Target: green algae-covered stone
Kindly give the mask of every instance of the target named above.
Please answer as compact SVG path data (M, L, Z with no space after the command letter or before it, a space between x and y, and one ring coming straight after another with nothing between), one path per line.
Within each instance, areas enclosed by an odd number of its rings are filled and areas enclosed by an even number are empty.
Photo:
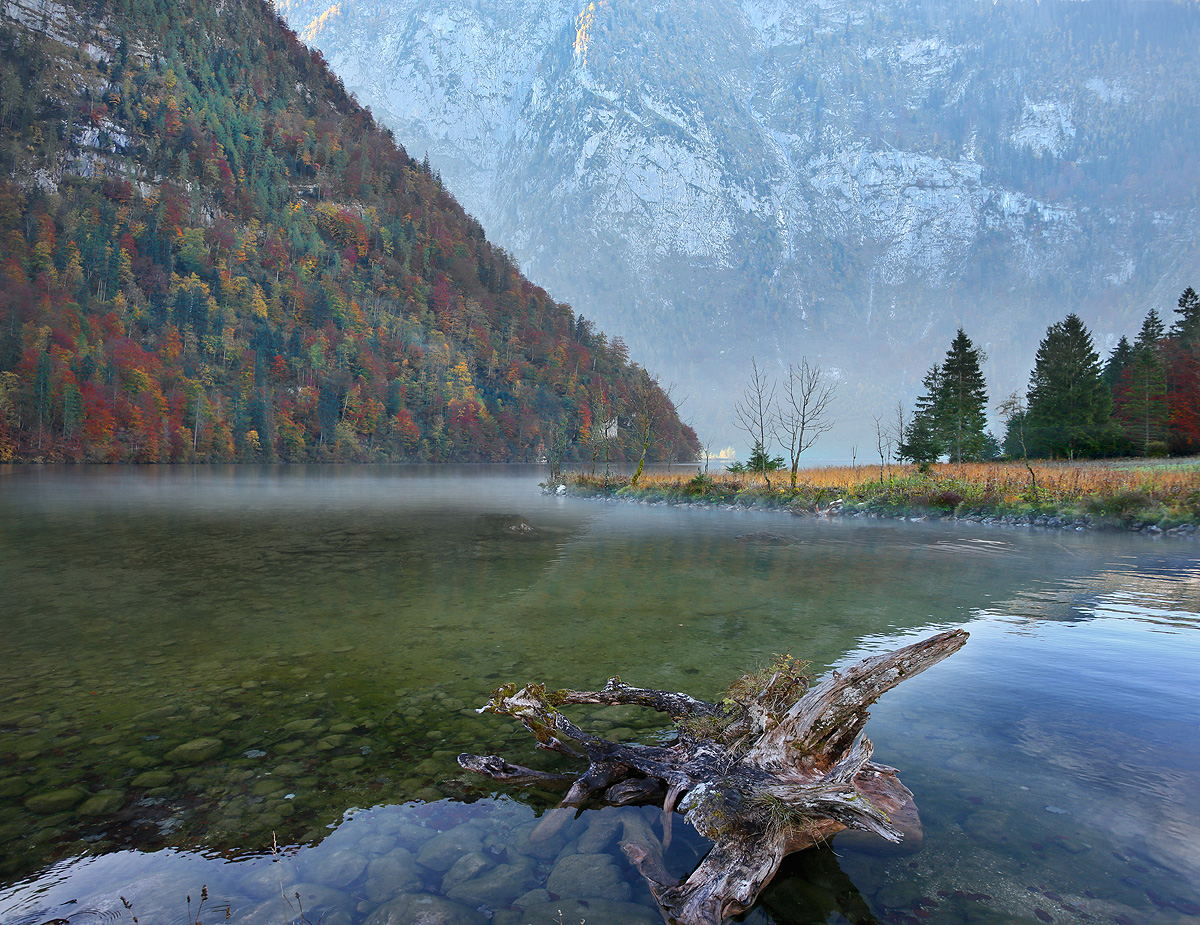
M172 772L157 770L146 771L138 775L132 780L131 785L140 788L152 789L162 787L169 785L174 776Z
M167 760L179 764L192 764L205 761L218 755L224 750L224 744L220 739L212 737L202 737L183 744L168 752L166 756Z
M88 797L88 792L81 787L73 787L35 794L24 799L24 806L31 811L43 815L66 812L72 810Z
M79 807L78 812L83 815L94 816L108 815L117 811L124 805L126 797L124 791L104 790L90 797Z

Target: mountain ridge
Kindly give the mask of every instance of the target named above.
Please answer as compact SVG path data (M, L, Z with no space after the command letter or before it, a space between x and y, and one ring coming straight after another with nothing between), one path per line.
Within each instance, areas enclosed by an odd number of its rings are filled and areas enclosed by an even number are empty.
M1150 303L1166 311L1200 258L1194 232L1200 204L1187 178L1200 170L1186 137L1200 99L1195 70L1174 66L1193 54L1200 21L1197 3L967 3L899 0L863 7L836 0L708 0L698 3L557 2L448 4L435 0L400 2L285 0L280 9L415 150L425 150L467 205L532 274L641 348L715 409L706 423L719 425L751 354L783 364L804 352L840 370L858 405L877 407L912 389L937 345L963 323L990 351L997 394L1013 389L1027 373L1038 335L1068 309L1082 307L1105 347L1133 328ZM876 382L856 381L864 339L875 345Z

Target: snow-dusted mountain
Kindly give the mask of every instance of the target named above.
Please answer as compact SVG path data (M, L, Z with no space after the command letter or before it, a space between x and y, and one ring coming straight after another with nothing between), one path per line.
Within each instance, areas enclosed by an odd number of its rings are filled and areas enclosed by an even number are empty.
M740 390L750 355L784 363L803 354L842 371L845 418L866 421L908 395L926 368L940 358L959 323L988 351L994 394L1022 386L1045 326L1077 310L1103 343L1134 330L1151 304L1168 316L1179 291L1200 276L1200 148L1194 142L1200 119L1200 5L1194 2L1021 2L793 0L473 0L279 0L280 11L416 157L426 153L459 199L541 284L629 343L634 356L678 385L703 431L728 441L728 394Z

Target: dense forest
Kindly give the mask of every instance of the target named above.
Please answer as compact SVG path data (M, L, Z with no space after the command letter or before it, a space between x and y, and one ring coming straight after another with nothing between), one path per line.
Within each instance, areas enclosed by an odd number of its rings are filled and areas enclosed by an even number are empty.
M145 462L310 461L527 461L542 458L693 458L700 449L695 433L680 421L672 399L624 347L526 279L445 189L435 171L410 157L262 0L66 0L65 5L13 2L0 15L0 432L0 461Z
M1095 348L1092 335L1075 312L1050 327L1039 345L1026 394L1013 393L998 408L1006 427L1003 452L1012 458L1076 458L1138 455L1154 457L1200 453L1200 295L1189 285L1178 299L1173 325L1169 327L1154 307L1148 312L1133 342L1123 335L1104 363ZM934 364L923 380L924 387L906 424L901 410L896 441L898 459L927 465L946 455L952 463L1000 457L1001 444L985 430L988 399L981 367L983 356L961 328L942 364Z

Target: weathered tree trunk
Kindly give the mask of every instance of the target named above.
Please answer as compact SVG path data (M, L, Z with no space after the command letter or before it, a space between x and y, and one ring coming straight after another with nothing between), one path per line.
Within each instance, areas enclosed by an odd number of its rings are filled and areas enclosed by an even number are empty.
M784 657L767 670L743 677L718 705L677 693L634 688L613 677L600 692L548 691L540 684L502 686L480 711L516 717L537 737L538 746L588 760L589 768L573 780L559 810L546 815L541 828L548 831L562 824L569 810L591 800L612 804L661 801L664 811L664 842L669 841L670 815L677 807L698 831L715 842L708 855L685 880L674 879L663 869L662 846L648 831L626 837L623 850L645 879L667 917L683 925L715 925L750 908L787 854L811 847L849 827L920 846L921 828L913 797L892 768L871 762L873 746L862 733L870 705L888 690L958 650L968 637L959 629L831 673L809 691L799 663ZM671 716L679 730L676 740L668 746L620 744L586 733L557 710L560 706L591 703L645 706ZM497 757L463 755L458 760L463 767L505 782L542 782L571 779L511 765Z

